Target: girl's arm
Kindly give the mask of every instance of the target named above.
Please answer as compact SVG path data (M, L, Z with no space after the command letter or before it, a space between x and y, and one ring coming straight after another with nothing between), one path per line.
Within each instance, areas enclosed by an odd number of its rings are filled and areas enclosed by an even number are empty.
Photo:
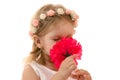
M26 65L23 71L22 76L22 80L41 80L36 74L30 65Z

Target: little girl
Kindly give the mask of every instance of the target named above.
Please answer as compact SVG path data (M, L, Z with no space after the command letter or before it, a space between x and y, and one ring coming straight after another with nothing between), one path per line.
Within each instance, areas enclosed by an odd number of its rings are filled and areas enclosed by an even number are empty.
M91 77L88 71L82 69L78 69L74 60L75 57L77 57L76 55L72 55L64 59L61 64L58 70L57 68L56 68L50 58L50 50L54 44L58 41L63 37L64 37L68 38L73 36L75 33L75 29L73 29L77 26L77 22L78 16L74 11L67 9L61 5L46 4L36 12L36 13L32 19L30 29L30 35L33 40L33 43L32 50L28 56L25 60L26 65L25 65L22 76L22 80L91 80Z

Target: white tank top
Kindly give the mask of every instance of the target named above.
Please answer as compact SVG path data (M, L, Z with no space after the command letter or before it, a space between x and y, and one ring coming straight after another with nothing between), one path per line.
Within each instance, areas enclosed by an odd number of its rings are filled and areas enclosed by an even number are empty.
M34 61L30 63L31 66L35 72L41 79L42 80L50 80L52 76L56 73L57 73L57 72L50 69L42 65L37 63ZM70 78L70 77L66 80L75 80L77 79Z

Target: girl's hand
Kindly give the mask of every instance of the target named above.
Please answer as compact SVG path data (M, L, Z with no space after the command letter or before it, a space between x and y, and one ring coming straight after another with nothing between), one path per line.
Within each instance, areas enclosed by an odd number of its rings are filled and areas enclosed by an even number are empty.
M78 56L75 55L74 55L67 57L61 64L61 65L58 71L58 72L61 76L62 77L65 79L67 79L71 74L77 67L76 62L75 64L74 58Z
M76 69L73 73L72 71L71 77L76 79L79 80L92 80L90 73L88 71L81 69Z

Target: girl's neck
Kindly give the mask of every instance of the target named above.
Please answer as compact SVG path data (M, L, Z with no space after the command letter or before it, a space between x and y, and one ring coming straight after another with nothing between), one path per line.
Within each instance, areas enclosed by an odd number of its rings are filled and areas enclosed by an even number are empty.
M57 70L54 65L53 62L51 62L49 55L46 55L45 58L45 66L50 69L56 71L57 71Z
M55 68L53 63L51 62L46 61L46 62L45 66L50 69L56 71L58 70Z

